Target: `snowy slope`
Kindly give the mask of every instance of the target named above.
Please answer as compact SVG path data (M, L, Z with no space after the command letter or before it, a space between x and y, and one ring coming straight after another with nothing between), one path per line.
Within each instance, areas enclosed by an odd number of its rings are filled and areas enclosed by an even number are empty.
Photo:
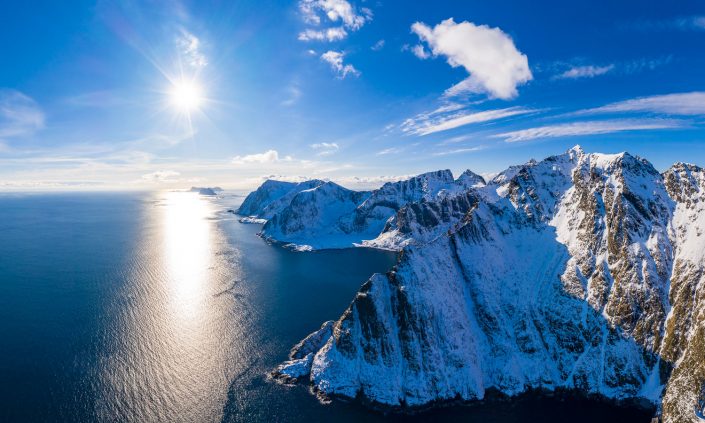
M295 347L291 361L281 365L274 375L309 380L323 394L356 397L391 406L412 406L453 399L481 399L490 387L513 396L530 388L573 388L614 398L640 398L662 404L664 422L695 421L695 409L705 402L705 375L705 172L696 166L677 164L662 175L647 161L625 153L613 155L586 154L578 146L564 154L510 168L486 184L467 184L452 195L421 196L408 200L373 243L386 239L390 245L405 245L395 270L385 275L373 275L338 321L316 333L304 354Z
M468 170L457 179L452 189L442 191L434 198L425 198L420 201L409 203L397 212L394 218L389 221L382 232L375 239L364 242L365 246L396 250L413 243L425 243L457 227L472 208L476 207L480 199L493 204L501 197L508 196L516 207L522 207L531 215L544 216L543 207L553 208L558 198L570 183L570 174L581 151L571 151L565 155L550 157L540 163L531 161L523 165L513 167L499 175L487 184L482 177Z
M295 183L273 180L266 180L258 189L247 196L238 210L238 214L248 217L266 220L270 219L273 215L279 212L289 205L294 196L298 193L302 191L314 188L324 183L324 181L318 180L311 180L299 183Z
M422 174L403 181L387 183L380 188L371 192L359 192L348 190L331 182L311 181L292 187L264 185L249 196L241 210L254 212L255 217L272 221L263 228L262 235L266 238L306 249L344 248L364 244L380 235L388 221L403 207L410 202L427 201L454 196L484 184L482 177L468 171L455 181L449 169ZM301 189L305 183L311 188L326 186L325 192L309 193L310 189ZM398 250L402 245L394 243L385 247Z
M269 239L288 244L299 250L308 250L322 248L343 248L351 246L353 241L357 239L357 234L348 234L340 231L338 223L341 218L353 212L369 193L353 191L331 182L326 182L316 187L296 193L287 206L273 216L263 227L262 235Z

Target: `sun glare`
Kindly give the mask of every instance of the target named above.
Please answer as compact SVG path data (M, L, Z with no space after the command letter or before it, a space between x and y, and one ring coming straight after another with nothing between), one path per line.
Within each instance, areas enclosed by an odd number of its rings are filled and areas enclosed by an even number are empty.
M170 92L171 101L173 106L179 110L187 113L198 109L203 101L203 95L201 87L194 81L182 80L174 83Z

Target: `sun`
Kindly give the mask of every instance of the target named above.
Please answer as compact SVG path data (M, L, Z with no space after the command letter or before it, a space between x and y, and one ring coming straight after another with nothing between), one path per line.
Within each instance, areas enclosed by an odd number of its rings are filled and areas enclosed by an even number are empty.
M180 111L188 113L197 110L203 102L203 93L201 87L195 81L183 80L183 79L173 83L170 93L171 105Z

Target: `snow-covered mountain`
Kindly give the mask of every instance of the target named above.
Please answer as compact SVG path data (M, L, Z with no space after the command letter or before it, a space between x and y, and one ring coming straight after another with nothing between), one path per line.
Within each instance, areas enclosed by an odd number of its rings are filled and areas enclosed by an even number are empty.
M351 246L353 242L357 240L357 234L349 234L342 231L338 224L342 217L350 215L365 198L369 196L368 192L352 191L332 182L325 182L313 188L304 190L297 193L291 198L288 205L272 216L263 227L262 234L267 238L286 243L299 250L308 250L322 248L343 248Z
M370 192L355 192L333 183L314 180L298 184L269 180L246 198L237 213L246 216L241 222L267 222L261 233L265 238L283 243L302 250L352 247L358 245L368 245L380 248L399 249L409 241L405 238L387 236L379 241L374 241L383 231L398 211L408 204L418 202L430 202L440 199L449 199L470 189L485 186L484 178L468 170L455 180L449 169L425 173L402 181L386 183L380 188Z
M364 284L340 319L326 324L292 350L291 360L274 371L278 378L308 380L320 394L355 397L390 406L418 406L444 400L484 398L489 389L512 395L534 388L549 390L567 388L617 399L642 399L659 405L665 422L697 421L705 399L705 170L692 165L678 164L661 174L647 161L628 154L586 154L578 146L561 155L512 167L489 182L459 184L447 177L445 187L429 190L430 195L409 195L387 223L380 236L366 244L403 246L397 266L386 275L375 274ZM365 200L386 198L384 191ZM445 189L454 195L437 195Z
M267 180L255 191L249 194L238 209L238 214L254 219L258 219L267 220L288 206L295 195L302 191L314 188L324 183L324 181L314 179L300 183L296 183L273 180Z

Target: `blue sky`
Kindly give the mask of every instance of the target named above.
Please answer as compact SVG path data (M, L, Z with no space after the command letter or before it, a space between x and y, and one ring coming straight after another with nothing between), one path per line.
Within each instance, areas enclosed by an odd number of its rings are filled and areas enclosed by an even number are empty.
M215 185L248 190L272 175L281 179L328 178L351 187L373 186L387 180L440 168L489 174L514 164L559 153L578 143L588 151L610 152L629 151L651 160L660 170L679 160L705 166L705 2L621 1L568 2L548 1L438 1L430 2L335 0L253 1L21 2L5 5L0 21L0 174L0 190L51 189L144 189Z

